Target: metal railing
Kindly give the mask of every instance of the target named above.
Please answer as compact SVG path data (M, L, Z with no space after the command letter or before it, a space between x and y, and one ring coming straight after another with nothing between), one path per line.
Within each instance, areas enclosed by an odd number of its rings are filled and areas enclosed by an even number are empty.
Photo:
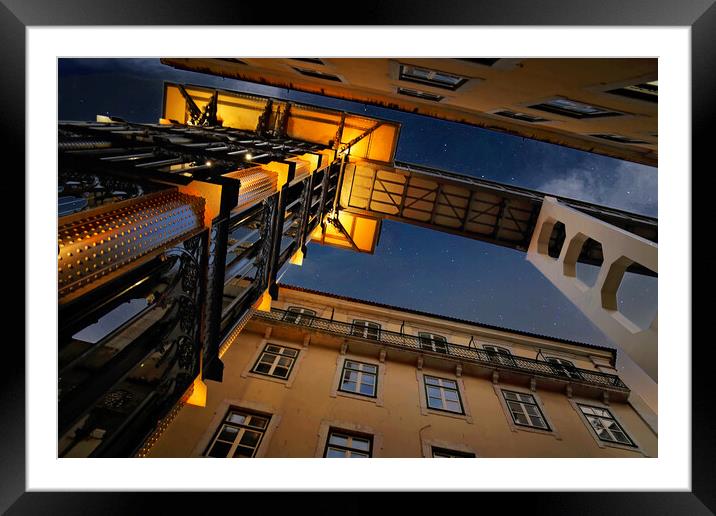
M421 353L429 353L437 356L444 355L460 360L465 360L505 370L510 370L526 374L545 376L580 383L622 390L629 390L619 377L615 375L511 355L506 355L466 346L380 329L371 329L367 332L365 326L358 326L351 323L336 321L272 308L271 312L255 311L254 316L261 319L308 327L314 330L349 337L378 342L382 345L412 350Z

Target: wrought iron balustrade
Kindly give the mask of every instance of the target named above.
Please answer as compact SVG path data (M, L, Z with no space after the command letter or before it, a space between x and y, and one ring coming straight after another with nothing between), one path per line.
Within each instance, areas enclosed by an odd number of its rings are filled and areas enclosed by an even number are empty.
M465 360L490 366L501 369L506 369L527 374L533 374L622 390L629 390L618 376L591 370L571 367L567 373L562 366L544 361L512 355L508 356L476 348L440 341L429 342L425 337L404 334L381 329L372 330L366 338L361 331L356 331L356 326L350 323L303 315L298 318L296 313L273 308L270 312L256 311L254 317L261 319L308 327L314 330L369 341L379 342L385 345L440 355L446 355L459 360Z

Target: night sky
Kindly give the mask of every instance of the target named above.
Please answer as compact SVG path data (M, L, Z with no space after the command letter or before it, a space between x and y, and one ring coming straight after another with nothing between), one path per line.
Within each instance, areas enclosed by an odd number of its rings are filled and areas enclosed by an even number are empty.
M271 96L398 121L402 124L396 159L497 181L652 216L657 216L657 169L460 124L327 97L177 70L160 64L158 59L59 59L59 120L94 120L96 114L108 114L136 122L156 122L160 115L163 81L175 81ZM386 220L374 256L310 243L303 267L290 266L281 279L283 283L510 328L601 345L612 343L527 261L524 253L461 237ZM656 314L657 280L629 274L619 290L623 313L642 324ZM577 274L593 275L597 268L582 266Z

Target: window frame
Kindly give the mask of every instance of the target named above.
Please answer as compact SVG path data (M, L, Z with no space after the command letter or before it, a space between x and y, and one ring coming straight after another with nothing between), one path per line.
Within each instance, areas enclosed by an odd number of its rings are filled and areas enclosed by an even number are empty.
M604 407L600 407L582 402L575 402L578 408L588 423L596 437L601 441L610 444L616 444L633 448L637 448L638 447L635 442L609 409ZM617 425L618 429L625 437L628 441L628 443L621 442L617 440L607 440L600 437L594 425L589 418L591 416L597 418L601 421L603 419L607 419L612 421ZM583 408L588 408L606 411L609 415L609 417L591 414L589 415L584 412ZM605 429L611 436L612 432L605 425Z
M384 391L387 366L386 361L383 359L347 353L342 353L337 356L336 365L333 381L331 385L330 397L335 398L339 396L365 402L372 403L381 408L384 404ZM346 360L375 366L377 368L376 389L376 395L373 397L348 391L341 390L342 378L344 366Z
M626 113L610 108L565 97L552 97L538 101L526 103L524 107L534 110L544 112L563 117L569 120L587 120L603 118L609 118L628 115ZM603 111L603 113L593 114L583 113L565 108L550 105L551 102L563 100L570 102L597 109Z
M420 413L424 416L435 415L462 420L470 424L474 423L466 393L466 388L462 377L457 374L449 375L443 370L428 369L428 370L419 367L415 370L420 409ZM424 378L426 376L441 377L456 382L459 392L460 402L462 406L463 414L451 411L434 409L428 406L427 391Z
M658 79L651 80L645 80L633 82L620 86L612 87L604 90L605 93L632 100L637 100L654 104L658 104ZM650 88L643 88L644 85L649 86L652 82L657 82L656 89L656 95L644 92L645 89L649 90Z
M200 438L192 448L189 456L193 458L206 458L205 453L213 442L216 429L220 427L225 416L230 410L238 410L242 411L253 412L260 416L271 416L264 436L256 451L255 458L260 458L265 456L267 452L274 432L279 425L282 419L282 411L274 406L245 399L231 398L224 398L216 404L213 417L203 432Z
M346 446L331 444L330 439L334 434L338 434L347 437L351 440L355 438L364 439L368 440L369 446L367 453L367 457L360 457L363 458L373 458L374 443L375 435L364 433L344 429L339 427L332 426L329 427L325 442L323 454L323 458L337 458L335 457L328 457L328 451L330 446L336 449L345 450L349 452L366 453L365 451L357 448L351 448ZM359 458L350 456L346 457L345 456L341 458Z
M435 376L428 374L423 374L423 388L425 392L426 405L428 409L458 415L466 415L461 392L457 380ZM447 405L446 401L455 401L453 400L447 400L444 394L445 390L454 391L457 395L460 408L459 412L445 408L437 408L430 405L430 399L431 397L428 389L428 385L441 390L441 402L445 405ZM443 381L451 382L455 384L455 388L447 387L441 384ZM440 384L429 384L427 380L429 378L439 380Z
M517 110L505 108L492 111L488 114L490 114L503 118L511 120L515 120L531 124L543 124L553 122L555 121L541 116L523 112L526 110ZM530 119L530 117L534 117L534 119Z
M230 405L226 411L224 416L220 421L204 449L202 456L208 458L256 458L263 442L265 442L273 418L273 414L258 413L252 410L248 410L236 406ZM231 444L226 456L222 457L214 457L209 454L217 441L227 444L226 440L218 440L226 426L239 429L236 436ZM233 457L236 450L240 444L240 438L249 430L260 434L258 441L253 449L251 457ZM245 424L234 423L228 420L232 413L239 413L245 416L258 417L266 419L266 424L262 429Z
M422 331L418 331L418 336L420 343L420 351L432 351L438 353L445 354L449 354L449 342L444 335L435 334L431 332ZM436 344L436 343L441 342L444 344L444 351L438 351ZM430 340L430 348L426 347L425 340ZM436 337L440 337L436 341Z
M555 374L567 379L583 381L584 379L577 367L572 361L560 357L550 356L545 356L545 362L549 363L551 368Z
M267 342L263 345L263 349L259 352L258 356L250 370L251 373L269 377L285 381L289 379L300 354L301 350L273 342ZM281 358L287 358L291 361L285 377L271 374L270 370L275 370ZM256 370L262 359L267 353L274 356L278 359L273 361L268 372L262 372ZM295 356L286 355L282 351L276 352L266 350L270 346L274 346L279 348L282 350L290 350L296 352Z
M291 388L297 376L301 364L306 357L309 351L308 343L305 340L301 343L294 340L281 339L265 336L256 343L256 344L250 359L246 361L244 368L240 375L241 378L246 379L250 377L281 384L287 388ZM261 357L267 344L272 344L280 347L289 348L299 351L287 378L283 378L252 371ZM231 349L236 349L233 345Z
M421 437L420 441L421 447L421 458L433 458L433 448L441 449L448 452L452 452L456 454L460 454L468 458L477 458L481 455L470 445L469 445L464 441L459 442L447 441L442 439L429 437Z
M493 344L483 344L483 349L488 355L490 362L511 367L517 367L514 357L510 349L502 346L498 346ZM492 351L487 348L493 348L499 351Z
M498 382L493 384L493 391L504 414L506 422L512 432L527 432L550 436L558 440L562 440L561 433L549 415L539 393L535 390L511 384L506 384ZM536 403L545 422L548 426L550 430L548 430L538 427L519 425L514 422L512 413L506 402L506 400L501 392L503 389L521 394L528 394L532 396Z
M346 357L342 362L341 370L340 371L337 390L344 393L376 399L378 398L378 387L380 371L380 366L373 364L352 359ZM373 387L373 394L363 394L359 389L355 391L345 390L343 387L345 375L345 371L357 371L359 379L355 382L358 388L363 383L359 380L365 375L373 376L374 380ZM363 370L349 369L348 364L349 362L359 364L362 366L370 366L375 368L375 372L371 373Z
M322 419L319 426L317 439L314 442L314 458L324 458L329 434L332 429L336 429L340 432L355 434L359 436L368 436L372 437L372 441L371 458L377 458L382 456L383 448L383 433L372 427L355 423L351 421L332 419Z
M500 391L514 424L518 426L545 431L552 432L552 428L546 418L544 412L538 403L536 398L533 393L529 393L514 391L507 388L501 388ZM532 424L526 424L518 422L510 402L520 404L524 414L529 421L532 422L532 418L526 409L527 404L528 405L534 406L538 412L540 417L546 426L542 427ZM506 393L514 394L518 396L518 400L511 400L507 398ZM523 401L519 396L528 396L532 398L533 403Z
M431 453L430 458L476 458L475 454L471 452L467 452L459 451L437 446L433 445L430 445L430 451ZM449 456L445 457L435 456L436 450L439 454L441 452Z
M605 448L609 447L613 448L637 453L645 457L652 457L643 447L639 440L635 437L633 432L628 433L626 428L621 419L612 409L608 404L592 399L577 397L569 399L569 402L575 412L586 428L587 431L599 448ZM580 408L579 405L584 405L608 411L613 419L618 425L624 434L633 444L633 446L617 442L608 441L600 439L590 422ZM653 432L649 425L644 420L644 424ZM641 417L634 407L636 417ZM655 448L655 454L657 453Z
M314 319L318 316L317 311L312 309L294 305L286 308L285 312L281 320L292 324L308 326L312 324ZM288 320L289 314L297 314L296 320ZM302 317L308 319L308 322L306 323L301 322ZM311 314L307 314L306 312L311 312Z
M466 84L470 78L462 75L433 69L422 66L399 63L398 72L398 79L402 81L419 84L441 89L445 89L449 91L455 91ZM459 79L454 85L447 83L442 83L431 78L424 79L410 74L405 70L409 68L416 69L428 72L428 75L433 76L439 74Z
M351 336L359 337L371 340L379 341L380 339L382 327L381 324L372 321L360 319L353 319L351 326ZM369 330L375 330L375 337L367 336L372 332ZM363 334L358 334L355 330L361 330ZM366 324L359 324L364 323Z

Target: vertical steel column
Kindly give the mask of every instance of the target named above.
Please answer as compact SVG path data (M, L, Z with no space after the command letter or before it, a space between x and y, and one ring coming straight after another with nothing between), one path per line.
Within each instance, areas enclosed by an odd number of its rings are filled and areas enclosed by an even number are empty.
M305 254L308 221L313 190L313 180L314 176L312 173L308 178L304 180L304 191L303 193L301 219L297 238L297 247Z
M271 241L271 251L269 259L268 278L268 285L269 293L273 299L278 299L278 288L276 284L276 279L278 274L280 250L283 233L283 227L285 219L285 212L287 203L289 187L289 183L286 183L280 191L278 201L277 211L274 217L274 223L270 235Z
M273 249L273 237L279 210L279 203L280 193L276 193L264 201L265 204L262 218L260 234L261 248L257 264L255 297L256 299L268 288L270 280L270 275L272 262L271 261Z
M229 222L231 210L237 203L241 185L240 181L232 179L221 181L222 185L219 214L212 222L208 251L206 274L206 301L202 319L202 323L204 335L203 343L204 347L202 376L206 379L221 381L223 372L223 365L218 358L218 352L221 341L221 325L223 290L225 278L225 270L228 238Z
M319 205L318 213L319 223L323 223L323 216L327 199L327 194L330 177L334 167L337 166L333 162L324 172L321 189L321 197Z

